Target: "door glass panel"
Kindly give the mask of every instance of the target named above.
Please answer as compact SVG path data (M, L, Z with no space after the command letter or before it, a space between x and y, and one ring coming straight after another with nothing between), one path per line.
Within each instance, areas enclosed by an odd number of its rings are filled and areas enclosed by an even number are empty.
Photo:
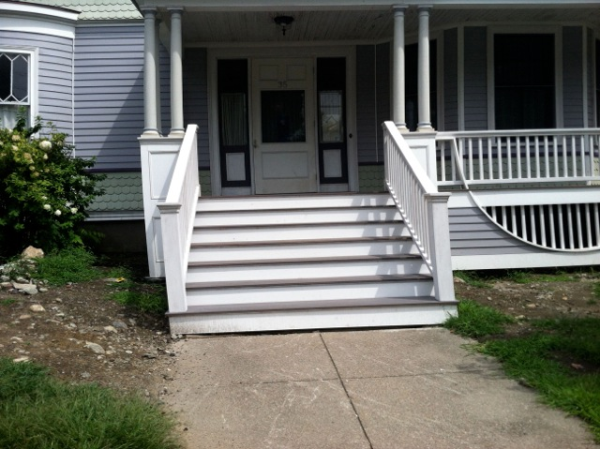
M306 138L305 121L305 92L302 90L288 90L284 91L261 91L261 114L262 142L267 143L290 142L305 142Z
M246 93L223 93L221 96L221 128L222 142L224 146L239 146L246 145L248 133L247 126L246 97Z
M339 90L337 91L323 91L319 92L319 118L320 122L319 133L319 141L322 143L331 143L342 142L344 134L343 125L343 115L342 104L343 92Z

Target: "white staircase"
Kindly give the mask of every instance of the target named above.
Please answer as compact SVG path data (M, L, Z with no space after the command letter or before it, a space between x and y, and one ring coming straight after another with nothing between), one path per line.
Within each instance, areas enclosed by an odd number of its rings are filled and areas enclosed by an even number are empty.
M456 311L456 302L437 302L432 278L388 194L320 194L316 195L298 195L202 198L198 203L186 278L186 311L169 314L172 333L183 334L356 327L409 326L439 324Z

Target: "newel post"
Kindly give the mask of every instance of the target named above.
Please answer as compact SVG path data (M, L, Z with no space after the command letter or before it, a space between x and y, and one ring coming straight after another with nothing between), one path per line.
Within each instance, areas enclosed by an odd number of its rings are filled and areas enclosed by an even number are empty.
M185 276L181 275L187 270L183 265L185 248L180 239L181 220L186 219L181 215L182 204L159 203L158 208L160 212L162 233L162 242L164 254L164 260L169 262L164 264L165 273L167 282L167 294L169 305L169 312L183 312L187 310L185 290Z
M430 251L433 268L433 273L435 289L435 296L438 301L455 301L455 296L453 278L450 241L449 229L448 206L448 200L451 193L430 193L424 195L427 208L427 214L429 219L428 228L430 239Z

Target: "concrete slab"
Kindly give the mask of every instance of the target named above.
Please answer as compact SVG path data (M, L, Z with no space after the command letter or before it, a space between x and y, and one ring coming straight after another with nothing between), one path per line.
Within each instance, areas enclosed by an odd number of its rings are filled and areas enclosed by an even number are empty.
M453 372L486 372L492 369L498 369L499 365L494 361L465 350L463 345L475 343L440 328L426 328L376 331L336 332L323 333L322 336L342 378L364 378L398 376L409 376L419 374L435 374Z
M501 376L475 373L452 373L440 375L426 375L370 379L355 379L346 381L346 387L374 449L396 449L400 448L421 449L481 449L565 449L596 448L590 434L580 421L541 404L533 391Z
M328 448L361 449L371 448L340 382L336 380L320 381L263 383L237 385L192 387L168 396L167 402L183 412L179 415L188 430L183 433L188 449L282 449L324 449Z
M337 379L337 373L318 333L300 333L296 334L272 335L233 335L217 337L194 338L178 342L173 349L180 354L178 368L182 380L189 379L198 385L214 385L218 384L287 381Z

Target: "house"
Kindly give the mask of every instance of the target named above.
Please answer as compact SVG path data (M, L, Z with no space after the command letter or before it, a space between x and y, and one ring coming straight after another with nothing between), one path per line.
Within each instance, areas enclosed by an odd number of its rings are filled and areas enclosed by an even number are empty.
M243 0L97 0L41 0L29 3L0 2L0 70L9 70L3 60L28 60L30 95L22 103L72 134L79 157L97 156L97 169L108 173L109 194L98 201L92 218L106 227L144 222L150 276L167 278L171 327L175 333L250 331L306 328L423 325L440 323L456 310L450 270L588 265L600 262L599 108L600 100L600 0L311 0L297 1Z

